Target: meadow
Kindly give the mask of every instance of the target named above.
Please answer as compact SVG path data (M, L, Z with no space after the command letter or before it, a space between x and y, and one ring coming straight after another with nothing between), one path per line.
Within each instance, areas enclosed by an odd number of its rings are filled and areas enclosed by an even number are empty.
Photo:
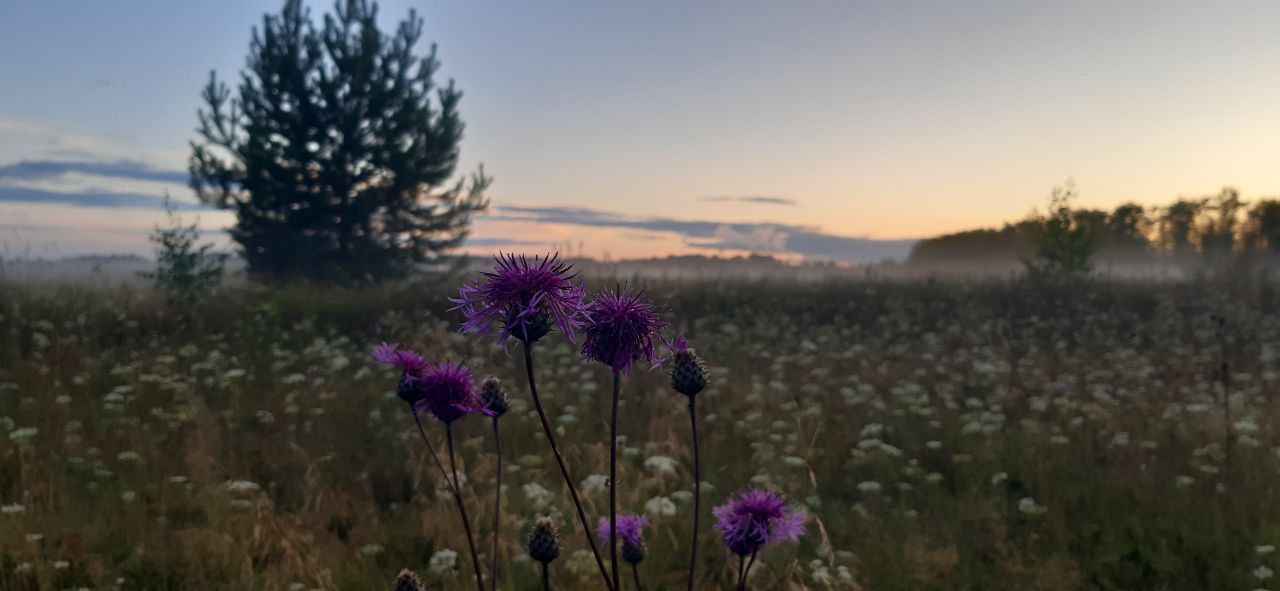
M709 508L746 486L778 489L811 514L803 540L770 548L750 574L750 589L893 590L938 589L1270 589L1280 562L1280 407L1280 325L1272 286L1251 281L1086 281L1053 287L1018 281L874 281L832 277L824 280L649 280L647 289L712 368L711 386L700 396L704 523L699 554L699 589L732 588L736 564L709 525ZM395 390L396 371L374 364L369 353L379 342L396 342L504 379L513 407L501 423L505 463L500 589L538 588L537 564L526 557L523 538L536 517L552 515L567 547L550 574L554 589L598 588L599 580L525 389L519 351L461 335L447 299L467 277L444 276L403 285L362 290L235 286L199 302L170 302L139 287L0 285L0 588L17 590L102 589L387 589L400 568L414 568L433 588L469 589L466 547L450 497ZM664 372L640 367L623 384L619 497L623 510L650 515L649 552L639 571L646 589L683 589L692 494L686 400L670 389ZM592 519L605 513L610 374L558 338L539 348L539 388ZM471 417L457 425L468 503L487 554L496 458L488 420ZM427 426L440 448L443 429Z

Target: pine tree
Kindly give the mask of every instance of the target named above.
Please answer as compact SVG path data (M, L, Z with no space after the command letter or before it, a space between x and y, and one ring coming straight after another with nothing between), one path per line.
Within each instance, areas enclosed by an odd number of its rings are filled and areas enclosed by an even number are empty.
M236 212L238 221L231 232L254 277L300 277L315 281L376 281L400 276L466 238L471 215L487 208L484 192L491 182L481 167L471 178L453 181L464 125L457 111L461 93L451 81L439 89L432 78L439 68L434 45L424 56L414 53L424 25L414 11L389 35L376 26L377 5L366 0L339 0L318 29L300 0L287 0L280 14L264 16L262 27L254 29L248 61L235 94L212 73L203 93L204 108L199 111L198 141L193 142L190 163L191 185L202 200Z
M1089 216L1091 222L1072 208L1071 203L1075 197L1074 184L1069 180L1065 185L1053 188L1047 215L1039 221L1033 239L1035 247L1034 258L1026 262L1030 274L1035 277L1058 278L1074 277L1087 274L1091 268L1091 259L1097 248L1099 228L1104 223L1096 218L1105 219L1105 214Z
M197 222L187 225L175 211L170 197L166 194L163 202L167 218L167 226L155 228L148 239L156 245L156 271L142 274L152 281L158 291L164 292L172 301L188 303L207 294L221 284L224 268L224 256L213 252L214 245L210 243L200 243L201 235Z

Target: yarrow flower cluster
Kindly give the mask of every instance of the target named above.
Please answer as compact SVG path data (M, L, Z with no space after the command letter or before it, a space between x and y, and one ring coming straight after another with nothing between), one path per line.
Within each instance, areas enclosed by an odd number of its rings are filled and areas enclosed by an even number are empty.
M574 282L576 274L571 272L571 266L559 260L558 254L544 258L535 257L531 263L524 255L507 254L496 257L497 265L493 271L483 273L484 279L460 288L459 297L449 299L456 306L451 309L465 314L461 332L474 335L489 335L495 326L499 326L498 340L504 342L512 336L526 344L535 342L548 333L552 320L570 342L574 342L575 334L582 326L583 303L586 293L582 286Z
M586 308L585 337L583 347L583 358L606 364L615 371L627 373L635 362L643 358L655 364L655 343L660 340L659 332L667 325L658 314L654 305L645 298L642 292L633 292L620 285L616 290L601 292Z
M731 496L726 504L714 508L713 513L717 520L716 528L721 534L725 544L732 552L741 556L754 554L769 543L781 541L797 541L804 534L807 515L802 509L790 509L782 496L776 492L758 489L752 489Z

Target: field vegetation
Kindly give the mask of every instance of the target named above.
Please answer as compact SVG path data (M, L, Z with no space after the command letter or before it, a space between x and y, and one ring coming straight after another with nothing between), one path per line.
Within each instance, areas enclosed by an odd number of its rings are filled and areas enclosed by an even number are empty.
M1279 324L1273 287L1253 281L1165 283L1079 281L1050 288L1021 280L884 282L832 278L820 281L650 281L648 292L712 367L712 383L700 400L704 510L747 486L777 489L811 514L801 543L771 547L750 573L754 589L1270 589L1280 539ZM551 515L566 547L550 573L554 589L590 588L600 582L525 390L519 350L462 336L447 300L466 277L434 277L423 282L357 290L234 286L193 303L174 300L138 287L0 285L0 589L386 589L400 568L416 569L432 588L467 589L470 565L451 499L395 391L396 373L369 358L378 342L396 342L504 379L513 407L503 420L502 589L537 588L539 574L522 541L536 517ZM623 384L619 492L621 510L649 515L648 554L639 572L647 589L683 589L692 495L686 400L670 390L664 372L639 367ZM585 363L563 339L547 339L539 348L539 388L591 518L607 514L609 370ZM456 425L466 496L476 524L491 524L495 458L489 422L473 417ZM699 588L731 588L737 567L713 530L704 526L699 553ZM443 430L429 425L428 433L442 449ZM481 527L481 553L489 553L489 530Z

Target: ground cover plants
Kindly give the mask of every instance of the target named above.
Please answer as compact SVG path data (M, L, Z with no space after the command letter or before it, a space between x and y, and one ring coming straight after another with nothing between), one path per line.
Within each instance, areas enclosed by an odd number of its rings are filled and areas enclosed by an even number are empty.
M697 589L737 588L740 556L716 526L749 489L772 492L805 516L803 538L759 551L745 583L751 589L1270 589L1280 528L1276 386L1280 376L1280 330L1272 288L1254 281L1163 283L1082 281L1050 286L1008 281L667 281L582 276L586 302L619 289L653 304L666 326L655 344L655 371L643 354L620 378L617 429L612 429L615 366L583 355L583 332L571 343L557 327L536 342L533 369L547 430L530 395L523 345L460 332L459 287L484 278L439 276L427 283L358 290L234 287L188 306L129 287L0 285L0 589L385 589L407 567L429 588L474 589L478 569L487 588L523 589L552 588L605 588L613 583L611 544L618 537L619 588L686 588L693 547ZM469 370L473 389L459 399L471 415L444 422L436 412L411 414L400 387L405 370L377 363L370 354L384 342L423 355L448 383ZM693 397L672 388L680 332L708 366L710 381ZM691 415L698 424L702 520L693 546L695 492ZM585 529L548 441L554 437L585 515ZM466 508L473 545L461 525L458 506ZM615 476L611 477L611 440L617 443Z

